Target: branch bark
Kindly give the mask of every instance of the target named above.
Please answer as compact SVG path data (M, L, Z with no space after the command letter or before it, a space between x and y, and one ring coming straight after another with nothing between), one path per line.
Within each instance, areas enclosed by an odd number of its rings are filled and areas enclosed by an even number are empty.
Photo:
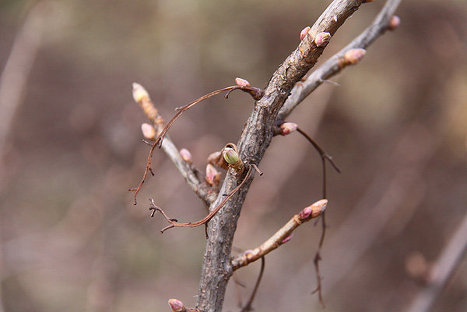
M333 35L349 16L358 9L363 1L351 0L334 0L312 27L308 34L300 43L298 47L280 66L273 75L266 89L263 97L257 101L240 138L238 145L241 159L250 164L259 164L273 136L273 129L278 113L294 86L314 65L324 50L324 46L317 46L314 41L319 33L327 32ZM233 271L230 261L232 243L240 211L252 180L251 177L211 220L208 226L208 238L206 246L200 283L197 307L201 311L208 312L221 311L227 284ZM222 201L222 194L229 193L239 182L238 178L230 169L224 181L216 201L211 206L211 210Z

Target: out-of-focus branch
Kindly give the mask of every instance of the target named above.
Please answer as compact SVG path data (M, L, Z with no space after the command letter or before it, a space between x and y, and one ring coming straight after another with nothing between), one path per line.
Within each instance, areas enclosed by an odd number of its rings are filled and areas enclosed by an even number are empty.
M45 3L39 3L34 6L26 17L24 23L16 36L9 56L0 78L0 172L2 172L1 168L3 163L2 160L7 139L12 122L16 111L21 103L21 100L25 86L38 51L41 44L44 27L44 18Z
M430 271L428 277L428 282L425 288L422 289L412 302L407 312L425 312L429 311L453 274L458 267L467 249L467 214L456 231Z
M276 70L264 91L264 95L256 104L244 128L238 143L240 158L248 164L259 164L273 137L273 130L278 113L286 100L295 84L302 79L309 70L314 66L330 38L345 21L349 17L359 8L363 0L335 0L327 8L303 38L298 46ZM206 244L197 305L199 310L207 312L221 311L224 299L226 287L233 270L229 264L230 260L232 243L239 215L247 193L252 181L251 177L211 220L208 225L209 237ZM223 195L237 186L242 177L237 175L230 169L224 181L216 201L211 206L212 210L222 201Z
M328 202L326 199L322 199L303 209L300 213L295 215L280 229L260 246L252 250L248 250L232 260L232 266L233 270L236 270L263 257L289 240L293 232L297 227L313 218L319 217L325 210Z
M288 115L310 94L325 81L338 73L347 66L355 63L345 61L346 52L356 49L366 49L372 43L389 29L393 29L397 27L398 22L398 18L393 16L401 0L388 0L380 12L371 25L349 44L320 66L302 83L297 83L293 89L289 97L280 111L278 116L278 120L285 120Z
M209 206L214 201L217 194L213 192L211 187L202 180L199 179L198 172L193 165L183 159L178 149L167 134L162 144L162 148L177 168L195 194L202 199L205 204ZM133 86L133 95L134 99L142 108L145 114L152 123L156 129L157 133L160 133L164 127L164 122L154 105L147 91L140 84L134 83ZM135 203L136 201L136 191L135 193Z

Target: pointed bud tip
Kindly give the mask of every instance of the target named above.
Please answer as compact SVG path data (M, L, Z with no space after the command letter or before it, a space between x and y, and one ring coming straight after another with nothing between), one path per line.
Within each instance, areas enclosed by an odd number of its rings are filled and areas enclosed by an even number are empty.
M310 26L306 26L305 28L301 30L300 35L300 40L303 40L306 36L308 33L310 29Z
M132 85L132 93L134 101L138 103L142 101L145 98L149 98L149 94L148 93L144 87L138 83L134 82Z
M147 123L143 123L141 126L142 133L145 138L150 140L154 139L156 135L156 131L153 126Z
M294 235L294 233L291 233L290 235L286 237L280 242L285 243L289 242L293 237Z
M186 310L184 305L180 300L176 299L169 299L168 301L168 305L169 305L173 312L182 312Z
M289 122L285 122L280 125L281 133L281 135L287 135L292 132L297 130L298 126L296 123Z
M179 152L180 155L184 161L190 164L192 163L192 156L189 150L184 148L182 148Z
M366 49L362 49L358 48L360 49L352 49L347 51L344 55L344 60L346 64L348 64L353 65L358 63L363 58L366 53Z
M320 32L322 33L318 33L315 38L314 41L317 47L325 47L329 42L331 38L331 34L328 32Z
M237 77L236 79L235 77L235 82L237 86L243 87L247 87L251 86L249 82L249 81L246 80L242 78Z
M391 31L397 29L400 24L400 18L398 16L394 15L395 16L392 16L390 20L388 25L388 29L391 30Z

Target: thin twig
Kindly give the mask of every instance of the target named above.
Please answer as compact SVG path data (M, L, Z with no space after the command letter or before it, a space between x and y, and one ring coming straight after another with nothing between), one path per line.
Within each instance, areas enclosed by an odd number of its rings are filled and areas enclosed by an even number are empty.
M322 199L303 209L300 213L295 215L273 235L261 245L255 249L246 251L232 260L232 267L234 271L255 261L263 257L283 244L289 241L294 230L299 226L304 223L320 216L325 210L328 202L326 199Z
M170 224L166 227L161 230L161 233L171 228L176 227L196 227L204 224L210 221L214 216L224 205L242 186L248 179L250 177L252 169L251 165L241 183L228 194L226 195L221 203L205 217L203 219L193 222L184 222L186 223L179 222L175 219L169 218L166 214L161 208L156 205L154 199L150 198L151 206L148 210L152 210L151 218L155 216L155 212L159 211Z
M248 312L253 310L252 305L252 304L254 300L262 278L264 272L265 264L265 256L261 257L261 266L259 274L253 290L249 300L248 301L246 305L242 308L241 312Z

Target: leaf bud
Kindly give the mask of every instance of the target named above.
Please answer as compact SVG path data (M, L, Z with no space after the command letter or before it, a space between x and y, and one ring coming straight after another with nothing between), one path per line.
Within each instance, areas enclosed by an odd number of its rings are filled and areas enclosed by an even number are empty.
M394 15L395 16L392 16L390 20L388 25L388 29L392 31L396 29L400 24L400 18L398 16Z
M306 26L300 33L300 40L303 40L306 36L308 33L310 29L310 26Z
M182 312L186 311L186 309L184 305L180 300L176 299L169 299L168 302L168 304L173 312Z
M182 148L179 152L180 155L182 159L186 162L190 164L192 164L192 156L189 150Z
M315 43L317 47L325 47L329 42L331 38L331 34L328 32L322 32L317 34L314 40L314 44Z
M300 220L305 221L308 219L314 218L319 216L325 211L328 201L329 200L323 199L322 199L303 209L299 214L299 216Z
M132 84L133 88L132 93L134 101L138 103L139 103L145 99L149 99L149 95L145 88L141 85L135 82Z
M143 135L145 138L150 140L154 140L156 136L156 131L153 126L147 123L143 123L141 126L141 128Z
M243 87L247 87L251 86L249 82L246 80L242 78L237 77L236 79L235 77L235 82L237 86Z
M362 49L358 48L360 49L352 49L347 51L344 55L344 60L345 64L349 65L353 65L358 63L364 56L366 54L366 50Z
M289 122L285 122L280 125L280 134L285 136L292 132L297 130L298 126L296 123Z
M227 147L223 149L223 156L226 162L231 165L237 165L240 160L240 158L237 151L236 152L233 148Z
M205 179L208 184L212 186L218 185L220 181L220 174L214 166L210 164L207 164L206 169L206 175Z

